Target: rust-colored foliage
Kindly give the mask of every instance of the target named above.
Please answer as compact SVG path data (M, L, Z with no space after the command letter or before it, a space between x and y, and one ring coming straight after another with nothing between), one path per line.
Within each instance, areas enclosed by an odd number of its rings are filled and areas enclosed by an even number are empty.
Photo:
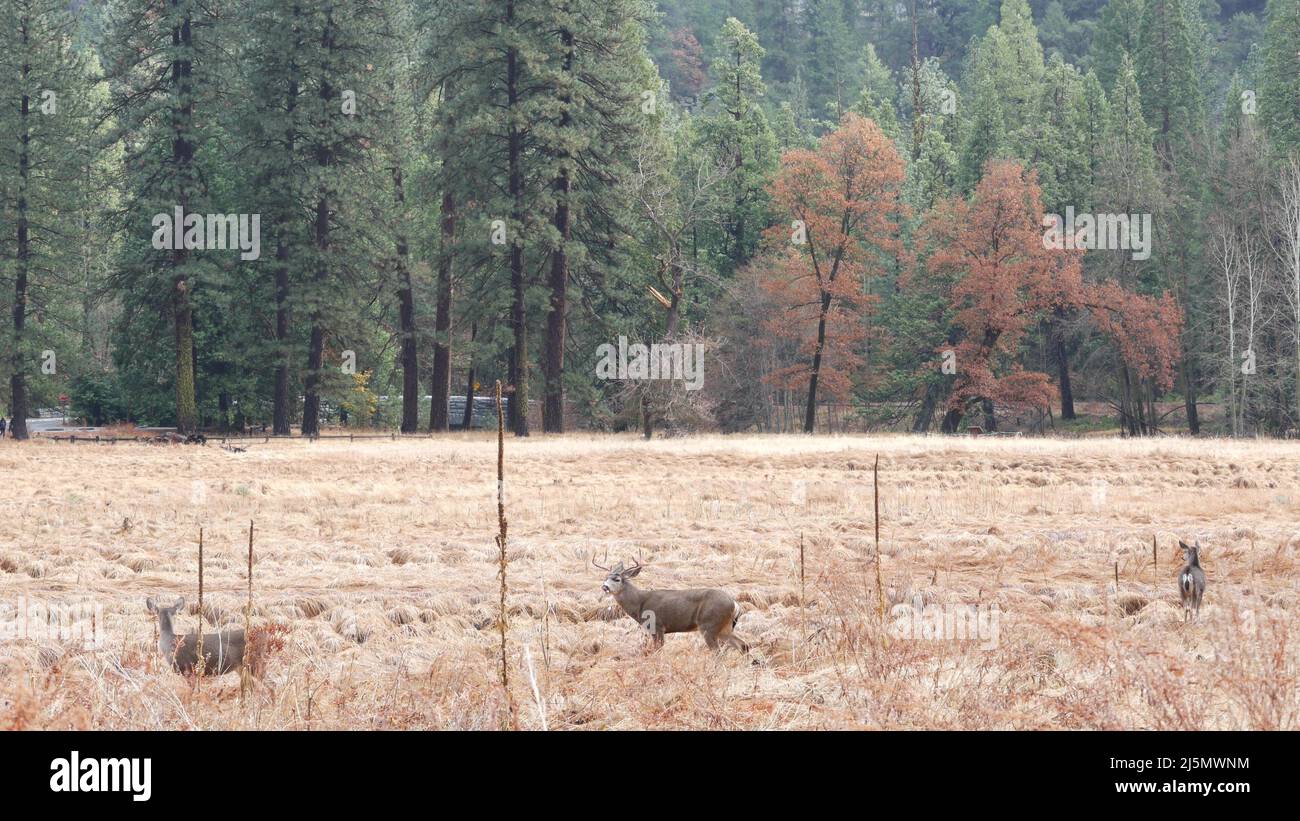
M685 26L671 32L672 52L672 66L676 81L674 91L680 95L691 97L699 95L707 80L707 76L703 64L703 49L694 34Z
M898 198L905 167L892 142L872 120L847 113L837 130L824 138L816 150L798 149L784 153L779 171L770 188L775 210L787 218L767 231L769 251L754 263L756 280L782 310L765 323L768 334L796 343L800 361L768 374L768 382L784 388L819 387L834 397L845 397L863 364L862 347L867 327L863 319L876 301L867 291L868 281L894 264L902 249L896 236L905 207Z
M1025 334L1048 312L1059 308L1085 311L1096 328L1113 340L1123 360L1141 376L1152 378L1161 389L1170 387L1177 358L1181 312L1168 293L1156 299L1127 291L1114 282L1088 283L1082 279L1081 250L1047 248L1043 240L1043 208L1036 175L1013 161L991 161L970 200L953 199L938 204L927 220L921 236L931 250L927 263L928 273L946 280L959 342L938 349L955 351L957 374L949 399L949 411L962 412L973 400L991 400L1002 407L1043 408L1057 395L1047 374L1025 369L1016 354Z

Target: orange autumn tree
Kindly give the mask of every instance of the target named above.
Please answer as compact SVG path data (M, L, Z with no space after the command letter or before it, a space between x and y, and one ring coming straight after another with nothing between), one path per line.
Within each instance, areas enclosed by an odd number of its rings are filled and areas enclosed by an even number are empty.
M875 301L866 288L870 278L883 272L900 251L897 235L903 209L898 196L904 177L904 164L891 141L873 121L851 113L843 118L838 129L825 137L815 150L797 149L783 154L780 168L770 187L774 210L788 219L767 231L769 251L756 261L750 273L780 310L764 324L773 337L796 343L801 362L767 374L768 383L792 390L806 385L805 433L814 432L819 389L844 399L863 363L861 348L866 332L862 316L870 311Z
M1124 363L1165 390L1172 384L1182 318L1175 301L1166 293L1157 299L1127 291L1114 282L1088 283L1082 279L1081 250L1048 248L1044 242L1044 213L1036 175L1012 161L991 161L970 200L954 199L938 204L927 220L921 235L931 251L926 264L930 274L945 280L954 314L954 343L940 347L940 352L953 352L956 370L942 430L954 433L971 406L978 403L1023 408L1046 408L1057 394L1047 374L1026 369L1017 357L1023 337L1051 311L1077 309L1114 343Z

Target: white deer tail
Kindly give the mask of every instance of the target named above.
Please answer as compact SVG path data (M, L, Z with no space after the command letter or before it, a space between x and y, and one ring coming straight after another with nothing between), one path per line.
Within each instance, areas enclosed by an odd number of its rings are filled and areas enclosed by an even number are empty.
M741 608L738 602L734 602L733 605L733 613L732 626L734 629L736 625L741 614Z

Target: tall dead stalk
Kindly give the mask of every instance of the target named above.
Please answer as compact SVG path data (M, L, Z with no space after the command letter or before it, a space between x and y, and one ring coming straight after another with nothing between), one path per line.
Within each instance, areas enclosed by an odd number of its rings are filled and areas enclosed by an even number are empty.
M253 568L254 546L254 522L250 521L248 540L247 568L248 572L247 591L247 599L244 613L245 649L245 657L240 669L241 703L245 700L246 694L251 685L251 673L249 668L252 660L249 656L250 651L255 652L256 648L252 647L250 643L252 638L251 623L251 615L253 603Z
M517 719L509 682L506 642L507 622L507 570L508 566L507 549L507 523L504 504L504 418L502 406L502 396L501 383L498 379L495 385L495 400L498 419L497 506L499 531L496 540L499 551L499 573L500 585L498 622L500 634L500 680L506 695L511 725L517 730Z
M877 452L873 468L874 523L875 547L875 563L876 587L879 623L883 626L885 621L884 591L881 570L879 497L878 478L879 456Z
M203 677L205 662L202 639L204 614L203 601L204 584L203 579L204 564L203 560L204 532L200 526L198 545L198 640L197 646L199 651L195 662L195 684L196 694L201 692L201 682Z
M808 640L805 581L805 554L804 535L801 530L799 542L799 571L800 593L800 634L802 638L801 645ZM805 653L805 663L807 658Z

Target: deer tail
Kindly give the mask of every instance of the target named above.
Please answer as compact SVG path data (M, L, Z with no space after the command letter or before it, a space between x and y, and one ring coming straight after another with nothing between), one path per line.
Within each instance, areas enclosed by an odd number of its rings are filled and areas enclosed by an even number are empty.
M739 618L741 614L741 610L740 606L738 602L733 603L733 612L732 625L733 629L735 628Z

